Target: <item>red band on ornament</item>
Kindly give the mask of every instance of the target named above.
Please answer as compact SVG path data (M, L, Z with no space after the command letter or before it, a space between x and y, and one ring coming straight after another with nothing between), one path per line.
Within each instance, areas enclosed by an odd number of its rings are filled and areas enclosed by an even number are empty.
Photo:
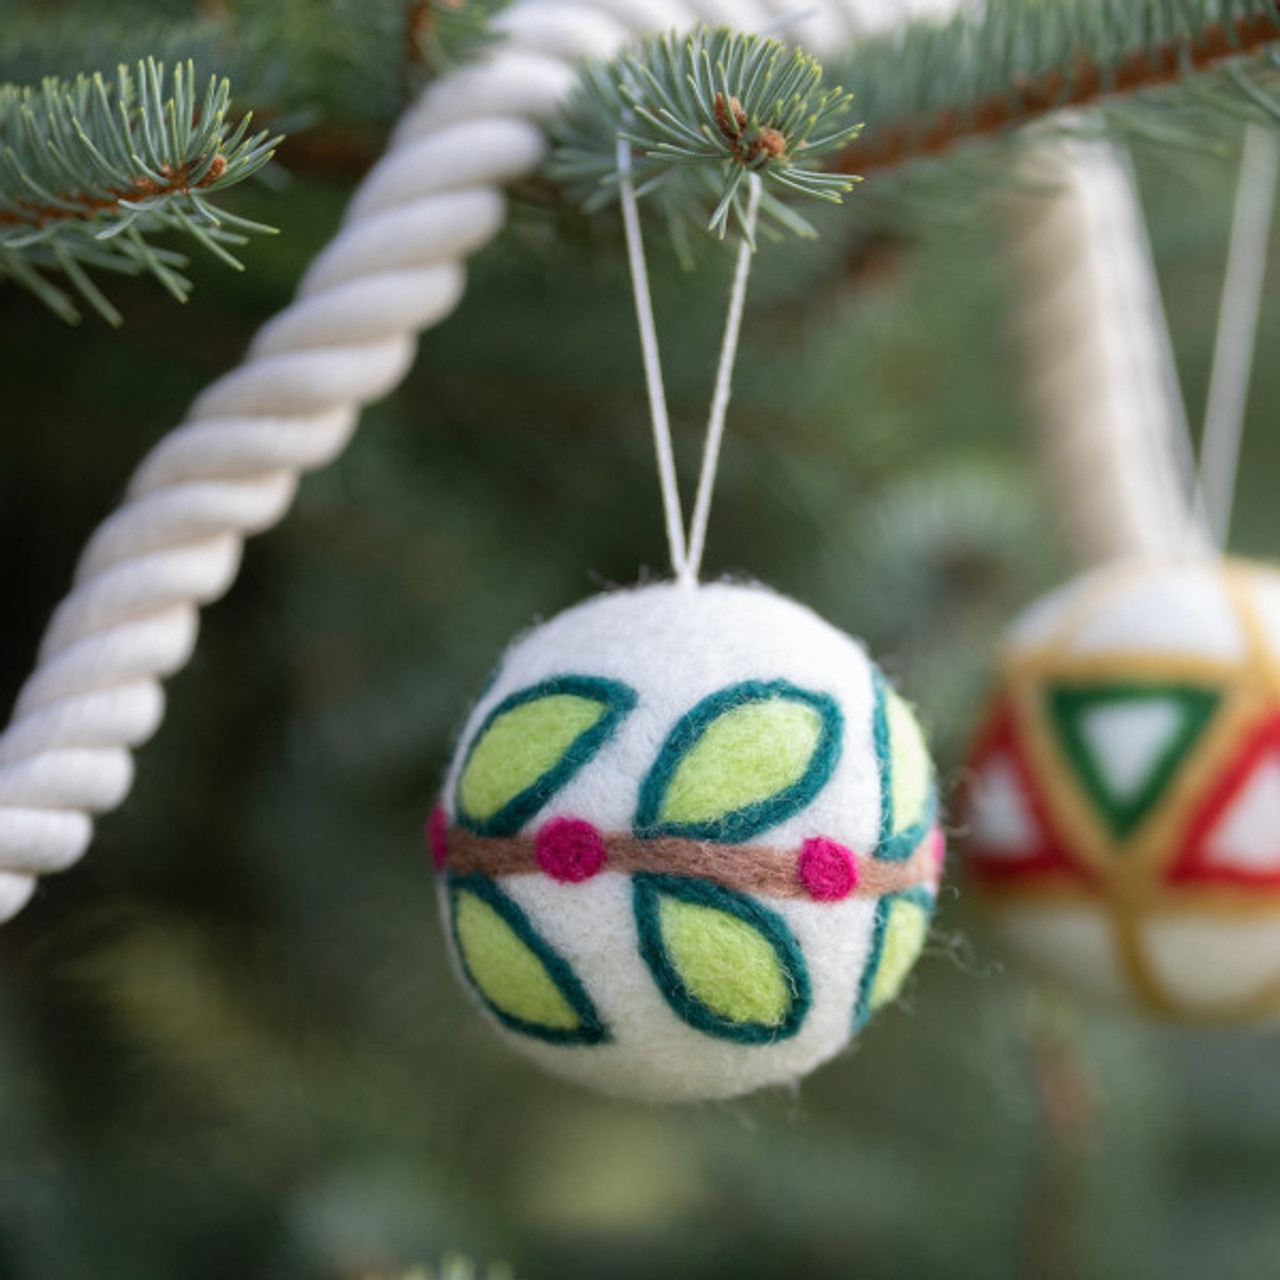
M1030 767L1016 725L1013 704L999 702L993 707L969 756L969 779L960 797L964 824L970 828L965 849L967 870L994 889L1003 884L1052 880L1065 875L1075 879L1092 880L1092 872L1070 855L1056 833L1048 808L1033 782L1034 770ZM1017 849L984 847L980 832L973 829L973 789L992 760L1003 759L1013 775L1030 829L1027 846Z
M1252 866L1213 856L1212 843L1219 826L1233 805L1245 791L1255 771L1265 763L1268 756L1280 757L1280 716L1273 711L1250 732L1240 753L1216 781L1207 799L1191 822L1180 857L1170 870L1168 877L1173 884L1216 882L1274 890L1280 888L1280 831L1268 833L1275 842L1275 857Z

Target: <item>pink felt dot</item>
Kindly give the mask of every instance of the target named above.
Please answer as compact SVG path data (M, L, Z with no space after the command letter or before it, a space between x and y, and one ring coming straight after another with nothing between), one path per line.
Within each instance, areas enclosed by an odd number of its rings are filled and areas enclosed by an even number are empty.
M931 842L930 853L933 865L935 883L941 879L944 867L946 850L945 837L941 827L934 827L928 838Z
M563 817L552 819L536 835L536 856L538 864L547 875L560 882L579 883L597 874L607 861L607 853L602 836L592 824L584 820Z
M437 805L432 811L427 826L427 840L431 852L433 863L437 870L443 869L448 862L448 818L443 806Z
M825 837L814 837L805 840L799 857L798 872L802 885L814 900L826 902L837 901L847 897L858 885L858 873L855 857L849 849L835 841Z

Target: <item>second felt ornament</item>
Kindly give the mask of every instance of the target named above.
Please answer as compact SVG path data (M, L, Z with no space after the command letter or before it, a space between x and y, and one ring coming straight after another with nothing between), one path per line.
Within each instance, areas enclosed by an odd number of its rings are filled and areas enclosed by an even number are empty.
M1083 168L1075 183L1110 210L1117 233L1080 271L1092 287L1037 293L1056 358L1046 386L1084 388L1081 439L1101 425L1103 441L1132 430L1139 452L1112 451L1112 462L1126 456L1138 495L1153 474L1184 475L1180 493L1156 484L1172 501L1130 507L1145 555L1088 574L1034 607L1010 630L1001 656L998 689L974 750L966 802L971 876L1011 949L1080 991L1180 1021L1263 1022L1280 1018L1280 573L1270 566L1225 558L1280 153L1274 134L1253 124L1246 131L1198 470L1190 474L1191 449L1136 199L1122 170ZM1096 495L1095 468L1067 468L1081 512ZM1081 456L1078 443L1054 456ZM1074 376L1088 363L1094 377Z
M1255 1021L1280 1017L1280 573L1266 565L1207 557L1192 560L1122 563L1087 575L1029 610L1010 630L1001 657L997 692L973 751L965 807L970 878L1009 948L1074 988L1124 1005L1183 1020Z

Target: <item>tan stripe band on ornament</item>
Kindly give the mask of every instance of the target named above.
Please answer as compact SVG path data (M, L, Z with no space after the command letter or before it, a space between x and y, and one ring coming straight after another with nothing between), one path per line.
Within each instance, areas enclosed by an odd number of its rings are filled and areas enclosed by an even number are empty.
M743 844L720 844L673 837L642 839L625 832L600 832L607 856L603 870L625 873L645 872L699 877L744 893L781 898L811 898L798 876L799 849ZM459 874L480 873L490 877L545 873L537 860L535 836L485 837L455 826L448 833L448 869ZM932 839L928 834L908 860L892 861L854 853L858 881L848 896L874 898L931 884L938 878Z

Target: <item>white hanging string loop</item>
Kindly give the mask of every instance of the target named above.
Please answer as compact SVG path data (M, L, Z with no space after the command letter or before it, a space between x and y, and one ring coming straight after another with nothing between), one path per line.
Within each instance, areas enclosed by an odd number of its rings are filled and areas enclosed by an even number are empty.
M753 173L748 178L749 190L744 232L739 248L727 320L721 349L698 486L689 535L685 574L688 583L697 583L705 545L710 510L731 390L732 373L738 347L747 286L754 255L755 230L762 189L761 177Z
M658 350L657 336L632 171L630 144L619 136L617 147L620 198L639 330L672 571L678 581L685 581L686 546L668 413Z
M748 281L754 253L755 231L763 185L757 174L748 176L748 201L743 236L739 249L707 429L693 516L686 539L650 289L628 143L620 136L617 149L620 197L647 387L671 564L676 583L685 587L696 587L705 544L711 503L731 391L732 373L738 347Z
M1274 128L1251 123L1246 129L1206 407L1198 479L1199 496L1217 549L1225 550L1229 536L1245 414L1254 355L1277 181L1280 176L1280 141Z

